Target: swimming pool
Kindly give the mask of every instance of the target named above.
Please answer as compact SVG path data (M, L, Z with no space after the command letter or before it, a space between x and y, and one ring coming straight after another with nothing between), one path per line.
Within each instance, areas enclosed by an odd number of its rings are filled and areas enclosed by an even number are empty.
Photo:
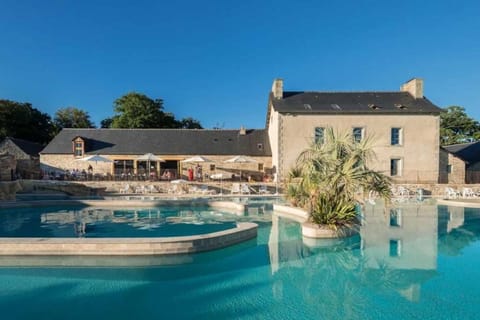
M211 252L185 256L182 263L155 261L148 267L98 267L0 268L0 311L3 319L274 319L477 319L480 308L480 211L475 209L441 206L433 204L402 204L392 210L369 206L364 209L364 221L358 236L339 241L303 241L299 223L273 214L271 222L259 223L258 238L235 246Z
M185 236L218 232L236 227L236 216L228 211L210 208L206 206L166 206L139 208L70 207L57 207L38 207L7 209L1 211L0 228L0 237L47 237L51 238L80 237L92 238L141 237L162 237Z

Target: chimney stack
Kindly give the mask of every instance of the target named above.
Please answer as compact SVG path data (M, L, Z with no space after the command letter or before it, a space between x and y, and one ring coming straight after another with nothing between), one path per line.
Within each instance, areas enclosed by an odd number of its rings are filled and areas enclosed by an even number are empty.
M240 127L239 135L246 135L246 128L243 126Z
M275 78L272 86L272 90L273 96L275 99L282 99L283 97L283 79L277 78L276 80Z
M416 99L425 97L424 96L423 91L423 79L417 78L413 78L407 82L402 85L400 89L403 92L407 92L411 94Z

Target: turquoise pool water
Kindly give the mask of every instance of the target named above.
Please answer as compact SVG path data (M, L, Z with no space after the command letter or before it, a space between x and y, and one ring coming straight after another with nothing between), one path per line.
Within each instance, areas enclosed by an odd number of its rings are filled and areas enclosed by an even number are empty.
M207 206L160 206L149 208L115 209L84 207L37 207L0 210L0 237L85 237L89 238L122 237L158 237L185 236L222 231L236 227L236 216L226 211L216 209L212 209Z
M273 215L271 223L262 221L263 217L257 217L260 224L257 239L232 247L212 252L155 261L154 265L143 267L96 267L0 268L0 314L3 319L478 319L480 310L480 210L445 206L405 204L392 211L368 206L364 212L364 221L359 235L342 241L302 241L298 223Z

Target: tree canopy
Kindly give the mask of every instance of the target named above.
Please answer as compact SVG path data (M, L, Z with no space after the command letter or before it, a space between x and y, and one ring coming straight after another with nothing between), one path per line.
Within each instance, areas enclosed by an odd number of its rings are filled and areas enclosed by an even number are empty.
M89 113L75 107L67 107L65 108L61 108L56 111L54 118L54 123L58 131L63 128L93 128L95 127L93 123L90 119Z
M51 118L48 114L42 112L35 108L34 109L30 103L23 103L7 100L0 100L0 139L3 139L8 136L27 140L44 144L48 143L52 138L55 133L54 127Z
M115 100L114 105L114 110L115 114L112 118L108 118L101 121L101 128L182 128L191 129L195 128L200 129L202 128L201 124L196 120L192 118L185 118L181 120L177 120L173 114L164 111L163 103L163 99L152 99L142 93L131 92Z
M480 139L480 123L467 115L464 108L460 106L449 106L443 110L440 115L440 135L441 145L448 145L475 141Z

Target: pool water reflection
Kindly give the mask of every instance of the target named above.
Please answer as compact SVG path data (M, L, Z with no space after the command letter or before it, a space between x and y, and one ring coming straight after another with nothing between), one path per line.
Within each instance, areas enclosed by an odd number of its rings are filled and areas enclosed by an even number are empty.
M41 318L48 315L49 319L132 319L173 319L416 319L476 319L480 310L480 213L478 209L438 206L433 203L401 204L394 208L366 206L363 212L363 223L359 234L347 239L332 241L303 241L298 223L274 214L270 223L260 223L257 240L217 251L193 255L188 263L176 265L154 265L146 267L42 268L0 268L0 311L5 319L22 319ZM55 306L55 312L51 314L46 306Z
M87 237L91 238L124 237L159 237L186 236L202 234L226 230L236 227L236 216L229 212L202 206L191 207L187 206L163 206L161 207L121 209L114 209L83 207L73 207L64 209L59 207L46 207L22 208L2 210L0 224L0 237Z

